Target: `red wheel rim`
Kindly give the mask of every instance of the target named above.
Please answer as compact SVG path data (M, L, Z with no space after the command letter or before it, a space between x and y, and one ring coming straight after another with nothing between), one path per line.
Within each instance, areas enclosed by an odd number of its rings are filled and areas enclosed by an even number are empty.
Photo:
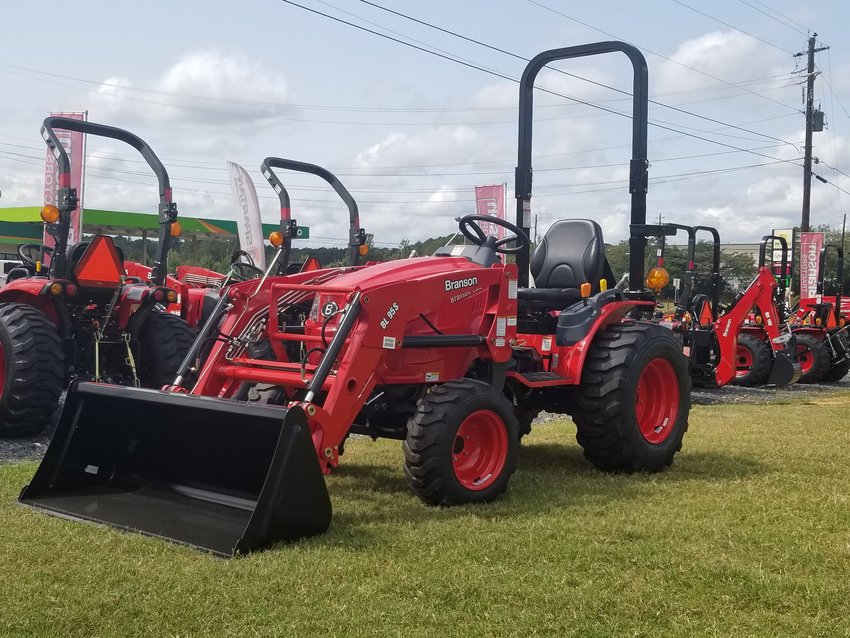
M750 349L739 344L736 350L736 377L740 377L744 376L750 372L753 363L752 356Z
M642 372L638 383L636 401L636 413L638 425L642 435L650 444L659 444L666 440L672 432L678 415L680 396L678 379L673 365L666 359L656 358L649 362Z
M814 364L814 357L811 349L807 346L800 344L797 345L796 353L797 359L800 366L801 372L802 375L806 375L812 368Z
M455 476L464 488L475 491L486 489L496 481L505 465L508 447L507 431L501 419L495 413L488 410L479 410L467 416L458 429L456 434L452 452L452 463Z

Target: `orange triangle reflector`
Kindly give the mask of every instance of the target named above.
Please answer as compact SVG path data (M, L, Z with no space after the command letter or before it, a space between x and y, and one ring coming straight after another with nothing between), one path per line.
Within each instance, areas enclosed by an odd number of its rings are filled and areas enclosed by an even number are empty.
M80 286L86 288L114 288L120 285L123 274L122 260L110 236L96 235L88 246L74 269L74 274Z

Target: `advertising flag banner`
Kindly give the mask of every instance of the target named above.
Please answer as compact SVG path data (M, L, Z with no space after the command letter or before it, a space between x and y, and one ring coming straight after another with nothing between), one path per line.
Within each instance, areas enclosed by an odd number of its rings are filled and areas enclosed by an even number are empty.
M800 233L801 252L800 269L800 276L801 298L812 298L816 296L819 260L820 252L823 246L824 240L824 234L816 232L810 232L806 233Z
M76 189L79 203L78 207L71 212L71 222L68 243L69 247L80 241L82 228L83 178L83 157L84 133L74 132L57 129L56 134L60 142L69 156L71 172L70 179L70 186ZM58 169L58 162L48 147L46 154L44 189L44 204L57 205ZM59 116L82 121L86 119L86 113L51 113L52 116ZM48 234L45 229L43 236L43 244L51 248L55 243L54 238Z
M476 210L477 214L490 216L505 220L505 211L504 200L505 188L504 184L497 185L475 186ZM481 221L480 226L487 236L493 235L500 239L505 236L505 228L494 224L489 224Z
M258 198L254 184L247 172L242 166L228 161L227 164L236 215L238 234L241 249L247 252L252 258L257 267L265 270L265 259L261 215Z

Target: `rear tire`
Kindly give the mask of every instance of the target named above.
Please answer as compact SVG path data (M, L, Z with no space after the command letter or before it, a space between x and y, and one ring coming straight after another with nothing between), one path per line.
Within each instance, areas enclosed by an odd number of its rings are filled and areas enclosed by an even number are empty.
M139 351L137 363L137 373L142 387L160 388L164 385L172 383L179 367L189 350L196 336L195 331L179 316L164 312L152 312L144 320L137 336Z
M44 313L31 306L20 303L0 303L0 436L22 436L35 434L46 430L57 407L64 383L64 359L61 342L56 328Z
M844 378L850 370L850 344L844 335L838 335L831 338L834 342L835 356L831 358L830 367L824 376L822 380L827 383L834 383Z
M801 370L800 383L816 383L822 381L830 367L830 354L825 342L811 334L803 333L797 333L796 338L797 347L796 354Z
M448 506L492 501L505 491L510 478L516 469L519 445L516 420L511 403L488 384L470 379L461 379L435 386L418 402L416 411L408 424L408 434L403 444L405 459L404 469L413 492L427 504Z
M598 468L614 472L657 472L669 466L680 449L688 424L691 385L687 361L679 344L669 330L655 325L634 323L612 325L602 331L594 338L585 361L581 383L578 388L578 408L572 416L578 428L576 438L583 449L585 457Z
M737 341L736 364L736 376L730 383L746 387L762 386L766 384L769 379L772 365L770 347L768 343L752 335L746 334L740 334Z

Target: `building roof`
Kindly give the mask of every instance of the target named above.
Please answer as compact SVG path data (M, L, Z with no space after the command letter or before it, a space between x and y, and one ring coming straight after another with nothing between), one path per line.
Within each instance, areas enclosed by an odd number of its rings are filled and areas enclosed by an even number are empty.
M158 218L156 214L92 209L85 208L83 216L83 233L100 233L141 237L143 231L158 231ZM6 244L33 241L41 242L43 222L40 217L41 207L0 208L0 244ZM203 239L212 238L231 239L237 237L237 225L235 220L226 220L179 216L179 221L182 228L181 237ZM264 236L279 228L278 224L263 224L263 232Z

